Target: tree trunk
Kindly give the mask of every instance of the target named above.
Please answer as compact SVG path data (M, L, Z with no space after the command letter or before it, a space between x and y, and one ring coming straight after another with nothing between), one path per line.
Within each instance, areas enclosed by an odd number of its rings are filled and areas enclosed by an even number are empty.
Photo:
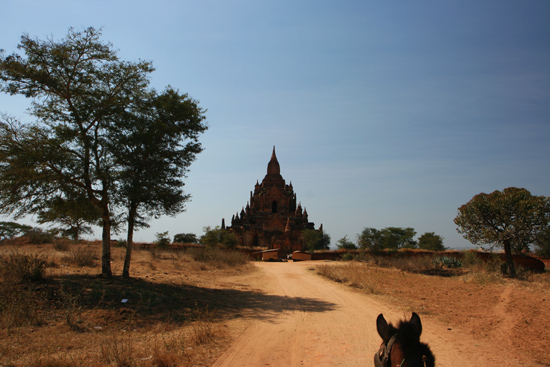
M107 278L112 278L111 264L110 237L110 215L108 205L104 205L102 208L102 224L103 228L102 233L102 277Z
M515 267L513 261L511 246L511 242L509 241L504 241L505 258L508 268L508 273L510 277L515 278L516 276Z
M134 223L135 219L136 209L132 203L128 215L128 223L127 244L125 258L122 275L123 278L130 278L129 272L131 259L133 240Z

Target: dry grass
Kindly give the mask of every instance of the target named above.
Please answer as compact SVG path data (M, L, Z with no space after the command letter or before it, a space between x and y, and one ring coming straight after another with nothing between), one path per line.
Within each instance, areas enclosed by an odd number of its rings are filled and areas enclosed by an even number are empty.
M104 279L99 277L99 245L70 243L62 246L19 244L17 248L0 246L0 366L62 367L83 366L99 367L110 366L131 367L209 365L221 351L228 337L226 329L221 326L225 316L216 311L221 307L215 291L210 288L221 277L246 271L251 267L246 259L235 260L235 254L211 254L208 261L196 261L194 254L177 251L142 250L136 245L130 272L133 278L126 280L119 277ZM125 249L112 247L113 274L121 273Z
M360 261L352 261L340 263L320 265L316 267L319 274L337 282L344 283L356 288L360 288L371 294L380 294L376 272L376 268L391 268L410 273L449 277L458 277L467 283L483 284L502 284L505 280L502 270L502 262L498 257L486 262L482 261L473 253L466 251L462 260L458 261L452 258L439 258L435 256L395 257L367 257ZM532 282L547 283L549 278L544 276L539 276L520 267L516 269L518 280Z
M348 262L341 265L323 264L316 267L319 274L337 282L344 283L353 287L361 289L370 294L376 294L380 293L375 281L372 276L371 269L363 263L352 261L353 262Z

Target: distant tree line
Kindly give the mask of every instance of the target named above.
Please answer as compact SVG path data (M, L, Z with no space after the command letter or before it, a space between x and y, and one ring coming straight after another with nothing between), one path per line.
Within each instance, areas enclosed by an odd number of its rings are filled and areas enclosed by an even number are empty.
M355 244L345 236L336 242L338 249L360 249L374 252L386 250L398 250L403 248L416 249L414 248L435 251L442 251L446 249L443 244L443 238L433 232L427 232L422 235L417 240L413 239L416 235L416 231L410 227L387 227L379 230L371 227L365 227L361 233L357 235L357 240Z

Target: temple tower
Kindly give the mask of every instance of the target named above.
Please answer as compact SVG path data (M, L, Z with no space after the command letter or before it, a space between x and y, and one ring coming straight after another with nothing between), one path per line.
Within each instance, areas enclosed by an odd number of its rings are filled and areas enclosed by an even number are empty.
M250 194L250 199L246 206L238 213L232 217L231 225L225 228L234 233L242 246L259 247L270 249L280 249L281 256L300 250L304 250L304 242L302 234L303 229L314 229L314 223L308 221L308 213L297 201L291 182L288 186L280 173L280 166L276 156L274 146L271 158L267 166L267 173L261 183L257 182ZM225 224L225 219L221 221Z

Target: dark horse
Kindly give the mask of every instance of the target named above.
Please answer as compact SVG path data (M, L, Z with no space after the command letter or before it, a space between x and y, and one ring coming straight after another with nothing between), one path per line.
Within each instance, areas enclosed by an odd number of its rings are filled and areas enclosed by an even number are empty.
M381 313L377 318L376 323L378 332L383 341L379 351L374 356L375 367L433 367L435 364L435 358L428 346L420 341L420 337L422 330L422 326L420 318L417 314L413 312L410 321L401 320L396 328L391 323L389 325Z

